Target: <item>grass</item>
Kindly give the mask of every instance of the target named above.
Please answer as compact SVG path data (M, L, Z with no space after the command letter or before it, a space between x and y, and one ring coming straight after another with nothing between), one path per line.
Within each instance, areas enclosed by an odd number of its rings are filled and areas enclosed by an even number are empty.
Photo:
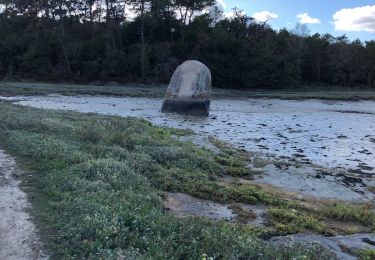
M375 215L373 210L373 206L371 204L353 205L341 203L329 203L324 206L322 206L320 210L320 214L326 217L338 220L349 221L355 221L364 225L370 226L372 230L375 230Z
M246 225L211 221L200 218L179 219L165 211L162 200L163 191L179 191L211 199L236 200L247 202L281 204L272 194L267 194L255 186L245 186L222 188L216 183L217 177L225 173L225 166L217 162L216 155L207 150L201 149L190 143L177 141L173 136L189 134L188 132L151 126L147 121L135 119L25 108L0 102L0 146L16 157L26 170L34 174L27 180L34 185L36 198L32 201L43 228L49 235L47 241L53 253L52 258L63 259L101 258L110 259L135 258L147 259L151 258L162 259L236 258L249 259L331 259L332 255L316 245L272 246L263 242L257 237L259 232Z
M367 189L371 192L375 194L375 186L368 186Z
M233 204L229 206L229 207L237 217L236 216L237 221L238 221L245 224L250 220L255 220L257 216L256 213L251 210L244 210L240 205L236 204Z
M375 250L371 249L368 249L367 248L359 250L359 259L362 260L371 260L375 259Z
M31 95L39 95L58 94L70 96L79 95L98 95L115 96L138 97L163 97L166 89L166 85L156 85L148 86L136 84L128 84L124 85L114 84L91 84L87 85L71 84L59 84L31 82L0 82L0 96ZM292 89L276 90L254 90L214 89L213 94L213 98L274 98L290 100L320 99L329 100L375 100L375 90L363 89L345 89L334 87L325 87L308 86L299 88L299 90Z
M246 158L237 153L228 153L222 152L221 154L216 156L216 161L223 166L226 173L227 174L231 176L238 177L248 177L250 178L255 174L259 172L254 172L251 168L247 167L247 165Z
M40 95L57 94L69 96L80 95L91 95L96 96L100 95L109 96L143 97L163 97L166 87L158 85L152 86L147 86L136 84L119 85L115 84L84 85L74 84L64 84L42 83L34 82L36 83L12 82L0 82L0 96L11 96L24 95L28 96L33 95Z
M304 91L272 91L268 92L266 91L254 92L251 96L255 98L274 98L288 100L301 100L311 99L334 100L350 101L367 100L375 100L375 90L334 90L318 91L306 90Z
M310 215L305 212L300 212L295 209L285 208L287 209L279 208L273 208L269 210L269 217L272 224L274 225L281 235L284 235L296 233L300 233L308 231L314 231L318 233L325 233L326 229L325 225L320 222L319 219Z

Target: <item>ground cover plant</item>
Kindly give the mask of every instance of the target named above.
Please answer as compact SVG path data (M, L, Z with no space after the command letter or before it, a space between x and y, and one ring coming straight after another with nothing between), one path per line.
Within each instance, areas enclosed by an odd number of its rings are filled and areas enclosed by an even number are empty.
M39 83L27 82L0 82L0 96L35 95L40 95L57 94L69 96L80 95L89 95L98 96L102 95L111 96L143 97L163 97L165 91L165 87L155 86L147 86L136 84L121 85L113 84L87 84L83 85L75 84L61 84L45 83L37 82Z
M176 130L153 126L145 120L119 117L26 108L2 102L0 106L0 146L16 156L28 172L34 173L26 179L34 188L38 203L33 203L43 227L53 234L49 244L56 258L189 258L198 259L206 256L216 258L268 259L332 259L331 255L316 245L285 247L270 246L258 238L309 231L330 235L338 231L325 224L326 220L356 221L373 230L375 221L375 215L367 205L348 205L327 203L316 208L308 208L296 201L291 201L251 184L231 183L224 186L218 181L221 176L230 175L251 178L252 171L238 170L246 167L244 153L221 144L219 153L200 148L189 142L178 141L176 136L192 134L188 131ZM163 203L164 191L186 193L196 197L227 203L244 203L265 205L271 208L268 214L269 228L258 228L238 223L215 222L199 218L179 219L165 210Z

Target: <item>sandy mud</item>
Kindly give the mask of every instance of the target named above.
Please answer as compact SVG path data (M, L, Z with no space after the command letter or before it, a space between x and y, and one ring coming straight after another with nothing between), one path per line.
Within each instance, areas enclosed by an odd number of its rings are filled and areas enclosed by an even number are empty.
M21 173L17 168L14 159L7 155L0 149L0 234L0 259L13 260L23 260L48 259L42 250L42 245L39 239L36 228L27 209L31 206L27 200L26 194L20 189L20 182L17 178Z

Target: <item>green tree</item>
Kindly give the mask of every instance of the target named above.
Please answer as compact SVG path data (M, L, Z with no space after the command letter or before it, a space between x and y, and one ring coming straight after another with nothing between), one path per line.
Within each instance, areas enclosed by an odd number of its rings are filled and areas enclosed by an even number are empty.
M129 2L133 7L133 11L134 11L138 14L140 21L141 25L140 26L140 47L141 51L140 52L141 72L142 81L144 82L145 80L145 24L146 12L148 12L150 8L151 1L141 0L129 0Z
M181 30L181 36L182 42L185 42L185 36L187 24L191 23L193 16L197 13L195 12L201 11L206 8L213 6L216 2L215 0L175 0L175 4L174 5L177 9L179 13L180 18Z
M375 41L369 41L367 42L366 43L366 61L367 67L368 83L368 87L371 88L375 88L374 80L375 76Z

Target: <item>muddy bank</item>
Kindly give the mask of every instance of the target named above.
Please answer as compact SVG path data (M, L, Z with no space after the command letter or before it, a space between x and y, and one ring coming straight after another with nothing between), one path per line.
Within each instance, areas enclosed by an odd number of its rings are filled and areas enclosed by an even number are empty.
M7 155L0 149L0 234L0 259L15 260L21 260L48 259L42 249L42 245L39 238L36 228L28 211L31 206L27 200L27 196L20 188L20 182L17 178L21 173L17 168L14 159Z

